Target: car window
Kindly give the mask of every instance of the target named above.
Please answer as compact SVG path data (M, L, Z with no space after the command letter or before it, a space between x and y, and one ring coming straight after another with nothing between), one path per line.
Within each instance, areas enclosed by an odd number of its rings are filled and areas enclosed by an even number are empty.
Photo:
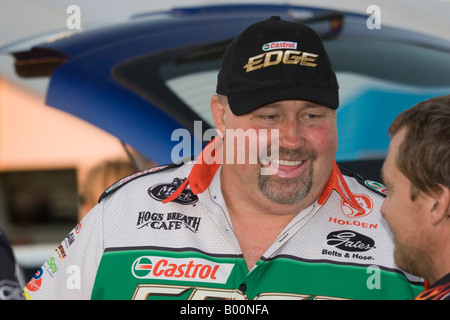
M205 124L203 131L213 126L209 113L209 102L211 95L215 93L215 86L217 74L220 67L221 58L230 41L226 41L209 45L188 47L169 52L151 55L121 64L114 69L113 73L116 79L145 98L188 127L196 120L203 120Z
M389 88L393 91L411 90L415 88L432 92L450 88L450 52L411 44L342 36L325 42L326 46L334 67L340 79L340 95L344 100L344 104L353 96L360 92L362 87ZM216 79L221 57L227 44L222 42L208 47L188 48L171 53L167 53L145 57L122 65L117 68L115 73L118 78L129 86L141 92L147 93L149 99L157 99L157 94L154 85L162 80L166 87L161 93L161 99L168 101L178 98L199 116L212 125L209 115L209 103L210 95L215 93Z

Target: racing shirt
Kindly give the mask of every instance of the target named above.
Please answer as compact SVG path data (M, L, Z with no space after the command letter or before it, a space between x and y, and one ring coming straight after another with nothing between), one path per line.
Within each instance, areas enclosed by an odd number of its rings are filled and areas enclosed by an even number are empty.
M399 271L393 260L393 242L387 225L379 212L383 197L378 191L383 187L378 183L347 174L335 164L327 185L321 196L313 205L298 213L251 270L248 270L234 232L220 188L220 166L198 162L156 167L120 180L106 191L95 208L72 230L56 249L54 254L38 271L25 288L25 296L30 299L339 299L412 299L423 290L423 281Z

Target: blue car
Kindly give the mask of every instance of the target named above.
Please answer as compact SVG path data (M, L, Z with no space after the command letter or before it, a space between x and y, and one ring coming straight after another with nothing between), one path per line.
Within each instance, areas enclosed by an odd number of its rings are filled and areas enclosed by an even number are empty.
M133 147L145 156L159 164L179 161L183 155L173 155L172 151L179 142L171 136L177 128L187 128L192 134L192 153L197 153L199 145L204 145L203 133L213 125L209 109L209 99L215 92L216 79L221 57L230 41L248 25L273 15L308 24L322 36L340 83L340 106L338 110L339 146L336 159L340 164L354 170L363 171L376 178L388 147L387 128L397 114L422 100L450 92L450 42L408 31L385 26L379 29L372 29L367 26L368 16L293 5L245 5L241 4L183 8L134 16L129 21L102 28L87 30L59 40L34 46L27 51L14 52L17 73L25 77L44 76L51 77L46 99L48 105L75 115L107 131Z

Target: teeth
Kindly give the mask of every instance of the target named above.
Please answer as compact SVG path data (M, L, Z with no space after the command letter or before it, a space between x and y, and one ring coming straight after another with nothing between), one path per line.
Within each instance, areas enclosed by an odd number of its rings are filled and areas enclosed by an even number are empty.
M300 165L304 162L302 161L291 161L287 160L273 159L272 162L277 165L281 165L294 166Z

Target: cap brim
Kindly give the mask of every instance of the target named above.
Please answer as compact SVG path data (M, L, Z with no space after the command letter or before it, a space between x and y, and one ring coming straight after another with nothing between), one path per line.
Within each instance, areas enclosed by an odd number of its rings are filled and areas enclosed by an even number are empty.
M232 112L238 116L243 115L257 109L258 108L277 101L284 100L308 100L323 105L332 109L337 109L339 105L338 90L337 88L328 88L308 87L304 86L300 87L289 87L266 88L242 93L227 94L229 104Z

